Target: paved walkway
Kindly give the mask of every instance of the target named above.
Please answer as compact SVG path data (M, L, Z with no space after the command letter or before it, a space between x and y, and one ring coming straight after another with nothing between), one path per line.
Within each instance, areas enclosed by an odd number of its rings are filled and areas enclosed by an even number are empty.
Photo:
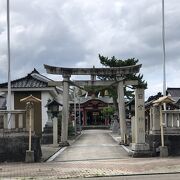
M170 172L172 173L176 172L180 173L180 158L171 158L173 157L165 158L132 158L127 156L125 152L112 138L108 133L108 131L86 131L77 141L67 148L54 159L54 161L46 163L5 163L0 164L0 179L56 179L86 177L100 177L139 174L145 174L166 173Z
M77 141L70 146L57 157L54 161L77 161L98 160L113 159L117 159L128 158L128 156L125 150L115 142L113 138L109 135L110 131L106 130L87 130L83 132L83 133Z

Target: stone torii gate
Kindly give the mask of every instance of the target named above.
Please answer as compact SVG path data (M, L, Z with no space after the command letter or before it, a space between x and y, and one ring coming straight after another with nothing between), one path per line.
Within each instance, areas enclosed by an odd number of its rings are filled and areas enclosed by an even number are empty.
M76 86L93 86L108 86L113 84L116 83L119 85L117 86L118 92L118 103L119 115L120 123L121 139L121 143L122 145L125 141L126 127L125 112L124 91L124 85L138 85L137 81L124 81L125 74L126 75L131 74L138 73L141 67L141 63L140 65L127 66L123 67L103 68L68 68L45 65L44 66L47 72L47 73L51 74L62 75L63 79L62 83L61 81L56 81L49 83L49 85L62 86L63 84L63 103L62 118L61 141L61 145L64 146L68 145L68 127L69 109L68 111L69 105L68 106L69 98L68 100L69 95L69 83L70 83ZM138 98L135 98L136 102L136 109L140 107L142 111L144 107L144 90L138 89L136 89L135 94L135 96L143 100L140 100L139 102ZM72 75L89 75L91 76L91 80L85 81L70 81L71 74ZM95 78L96 76L100 76L103 75L114 75L117 77L117 81L108 81L96 80ZM143 113L137 113L135 118L139 125L139 123L143 124L144 122L142 119L145 119ZM143 125L140 126L141 127L140 132L137 128L136 132L140 134L135 136L137 136L137 141L134 143L138 144L139 136L145 136L145 130L143 129ZM140 143L145 143L145 139L144 138L144 142L140 141L142 142ZM141 122L137 121L139 119L141 119ZM140 118L138 114L140 114ZM135 127L138 128L136 125Z

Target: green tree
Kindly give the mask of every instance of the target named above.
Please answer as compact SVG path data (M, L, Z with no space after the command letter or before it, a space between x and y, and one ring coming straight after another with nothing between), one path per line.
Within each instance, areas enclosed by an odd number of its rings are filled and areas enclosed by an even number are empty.
M100 63L106 67L120 67L136 65L137 64L139 60L134 58L132 58L125 60L116 59L115 56L114 56L110 58L102 56L99 54ZM125 97L129 100L133 98L134 98L134 93L133 95L134 89L134 88L138 86L140 88L147 88L147 81L146 83L143 79L143 75L142 74L138 74L134 73L135 74L125 75L125 80L138 80L138 85L136 86L126 86L124 90L125 90ZM110 96L113 97L113 101L116 109L118 109L117 100L117 89L115 85L107 88L108 91ZM107 76L99 76L98 78L102 80L112 80L117 81L117 77L114 75L109 76L105 75Z
M109 117L113 115L115 111L114 107L112 106L107 106L109 107L104 107L101 111L102 115L106 117Z

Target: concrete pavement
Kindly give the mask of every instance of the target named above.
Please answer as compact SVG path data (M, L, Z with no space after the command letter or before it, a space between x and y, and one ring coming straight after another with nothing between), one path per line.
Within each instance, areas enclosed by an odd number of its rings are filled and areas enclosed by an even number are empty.
M73 178L96 177L106 177L123 176L136 175L164 173L164 174L171 173L180 173L180 158L176 157L160 158L159 157L153 158L134 158L128 157L126 153L112 138L109 134L109 131L95 130L97 131L85 131L80 138L69 147L68 147L57 156L52 162L36 163L4 163L0 164L0 179L58 179Z
M97 160L112 159L116 159L129 158L127 154L122 147L117 144L109 134L110 131L106 130L86 130L78 140L70 146L57 157L53 160L56 161L74 161Z

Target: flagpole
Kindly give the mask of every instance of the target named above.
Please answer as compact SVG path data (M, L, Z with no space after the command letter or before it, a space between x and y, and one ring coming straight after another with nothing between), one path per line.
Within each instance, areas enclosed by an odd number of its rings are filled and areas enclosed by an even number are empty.
M10 54L10 23L9 8L9 0L7 0L7 50L8 66L8 88L7 103L7 110L10 111L11 111L11 69ZM12 114L8 113L8 128L10 128L10 124L9 123L10 119L10 115Z
M165 27L164 22L165 22L164 18L165 20L164 15L164 0L162 0L162 36L163 50L163 95L166 96L166 54L165 39Z
M164 0L162 0L162 35L163 51L163 95L166 96L166 54L165 39L165 25L164 10ZM160 116L161 121L160 119L161 135L162 143L162 147L166 147L164 145L164 134L163 127L167 125L167 114L165 113L164 117L164 122L162 117L161 118ZM166 103L163 103L163 108L166 112ZM162 115L162 107L160 104L160 109L161 117ZM160 149L160 153L161 155L161 151Z

